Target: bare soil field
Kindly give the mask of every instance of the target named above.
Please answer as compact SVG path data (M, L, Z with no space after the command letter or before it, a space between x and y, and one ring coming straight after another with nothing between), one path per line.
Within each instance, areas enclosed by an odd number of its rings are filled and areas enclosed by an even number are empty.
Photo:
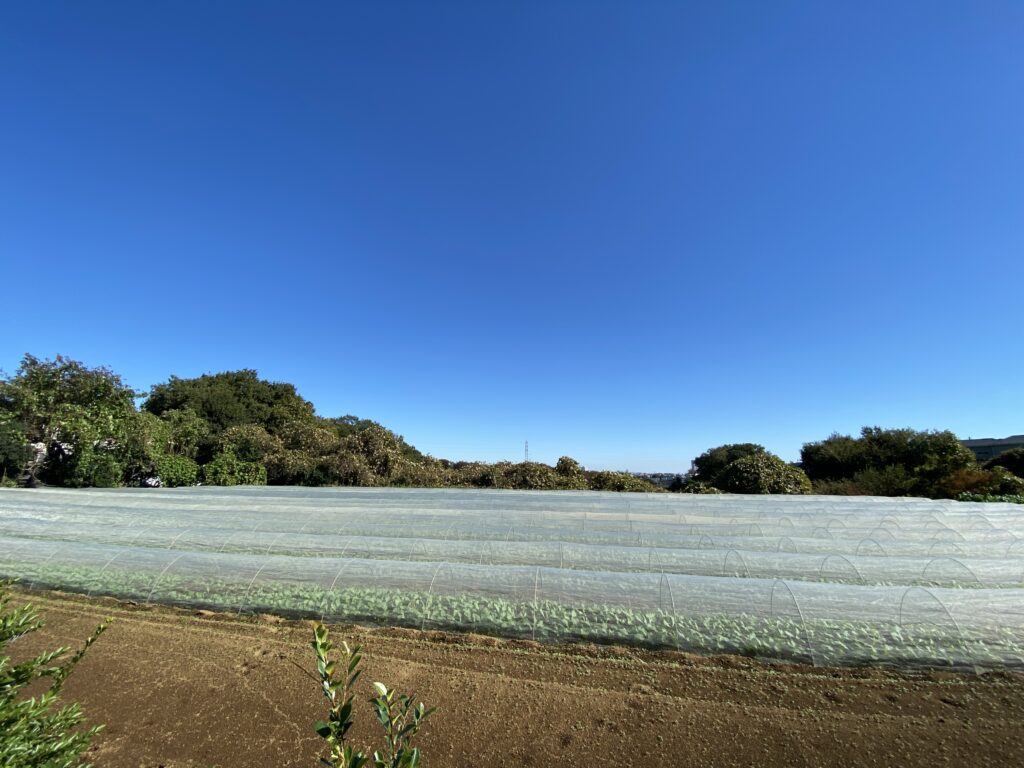
M371 682L377 679L439 707L420 738L427 768L487 766L681 766L1024 766L1024 675L1004 673L975 676L942 672L906 673L874 669L834 669L768 664L738 657L707 657L594 645L548 645L467 635L347 626L331 628L334 639L364 644L366 657L353 741L361 745L377 737L368 703ZM78 645L106 615L115 620L68 681L65 698L81 702L91 722L107 724L88 757L97 768L314 767L322 748L312 724L325 714L325 702L312 678L311 623L266 616L251 618L159 607L148 607L60 594L18 592L39 608L48 626L11 647L17 656L57 644Z

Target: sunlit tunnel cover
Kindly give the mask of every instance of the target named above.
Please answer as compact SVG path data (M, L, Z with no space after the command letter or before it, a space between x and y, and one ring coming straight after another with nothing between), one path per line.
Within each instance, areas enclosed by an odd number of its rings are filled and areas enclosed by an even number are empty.
M0 575L31 589L56 589L138 601L427 629L462 630L543 641L595 641L708 653L732 653L825 665L879 664L970 669L1024 668L1024 505L899 498L640 494L422 489L201 487L181 489L0 489Z

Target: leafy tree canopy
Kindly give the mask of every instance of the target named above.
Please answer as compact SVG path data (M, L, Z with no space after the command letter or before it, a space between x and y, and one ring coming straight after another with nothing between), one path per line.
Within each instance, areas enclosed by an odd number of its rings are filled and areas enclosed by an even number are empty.
M117 374L104 367L92 368L59 355L53 360L41 360L31 355L25 355L15 375L0 380L0 411L16 422L31 442L45 442L54 438L60 427L54 423L54 415L73 414L85 419L100 433L112 434L114 421L134 411L135 392L127 386Z
M124 468L119 457L109 452L124 441L126 431L135 412L134 400L136 393L123 382L119 376L106 368L91 368L59 355L53 360L42 360L26 354L16 374L0 381L0 414L8 425L8 441L17 441L21 435L29 442L43 444L47 460L38 470L44 481L65 485L121 485Z
M314 410L312 404L299 396L292 384L271 382L260 379L255 370L244 370L204 375L197 378L185 379L172 376L168 382L153 386L142 408L160 417L171 410L190 410L206 422L214 439L225 429L238 425L258 424L272 433L289 422L314 420Z
M951 431L917 431L910 429L884 429L877 427L864 427L859 438L834 434L824 441L805 444L801 451L801 465L813 481L853 481L851 486L871 495L899 495L914 494L930 496L945 496L946 479L959 471L975 466L974 456Z
M734 461L748 456L763 455L767 453L766 449L759 444L744 443L740 444L728 444L709 449L693 460L693 468L692 479L716 487L716 480L719 474Z
M811 482L802 470L788 464L774 454L763 452L742 456L729 464L717 475L715 487L727 492L749 494L807 494L811 492Z
M859 440L850 436L834 433L823 441L808 443L801 448L801 466L810 478L816 480L848 478L866 468L868 459L865 445Z
M983 466L987 469L992 469L998 467L1002 467L1010 472L1020 478L1024 478L1024 448L1017 448L1005 452L987 461Z

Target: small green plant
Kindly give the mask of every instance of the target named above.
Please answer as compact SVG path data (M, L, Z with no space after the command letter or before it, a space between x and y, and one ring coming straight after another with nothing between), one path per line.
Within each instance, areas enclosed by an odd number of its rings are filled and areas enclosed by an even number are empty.
M56 708L56 699L67 677L89 648L107 627L102 623L79 651L61 661L70 649L65 647L42 653L19 664L12 664L10 658L2 653L4 646L43 626L31 605L9 609L10 597L4 585L0 583L0 764L6 768L68 768L81 765L79 757L102 726L95 726L86 730L79 729L84 717L78 703ZM22 693L33 682L43 678L50 678L50 686L39 696L26 698Z
M322 691L329 702L329 720L316 722L316 732L326 741L330 751L329 758L321 758L321 763L332 768L361 768L365 765L375 768L418 768L421 764L421 753L418 747L411 747L411 739L419 730L422 724L435 710L415 701L415 695L408 696L389 689L380 682L372 683L377 695L369 700L386 735L384 751L375 750L370 758L346 741L346 735L354 721L354 686L360 675L361 646L351 648L344 640L337 649L330 639L328 629L322 624L317 624L314 629L313 649L316 655L317 670Z

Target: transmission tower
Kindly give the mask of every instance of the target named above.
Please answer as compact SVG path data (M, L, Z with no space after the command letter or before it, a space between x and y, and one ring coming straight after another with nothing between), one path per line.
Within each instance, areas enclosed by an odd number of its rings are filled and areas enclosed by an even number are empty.
M524 454L524 462L529 462L529 445L528 441L529 440L525 441Z

